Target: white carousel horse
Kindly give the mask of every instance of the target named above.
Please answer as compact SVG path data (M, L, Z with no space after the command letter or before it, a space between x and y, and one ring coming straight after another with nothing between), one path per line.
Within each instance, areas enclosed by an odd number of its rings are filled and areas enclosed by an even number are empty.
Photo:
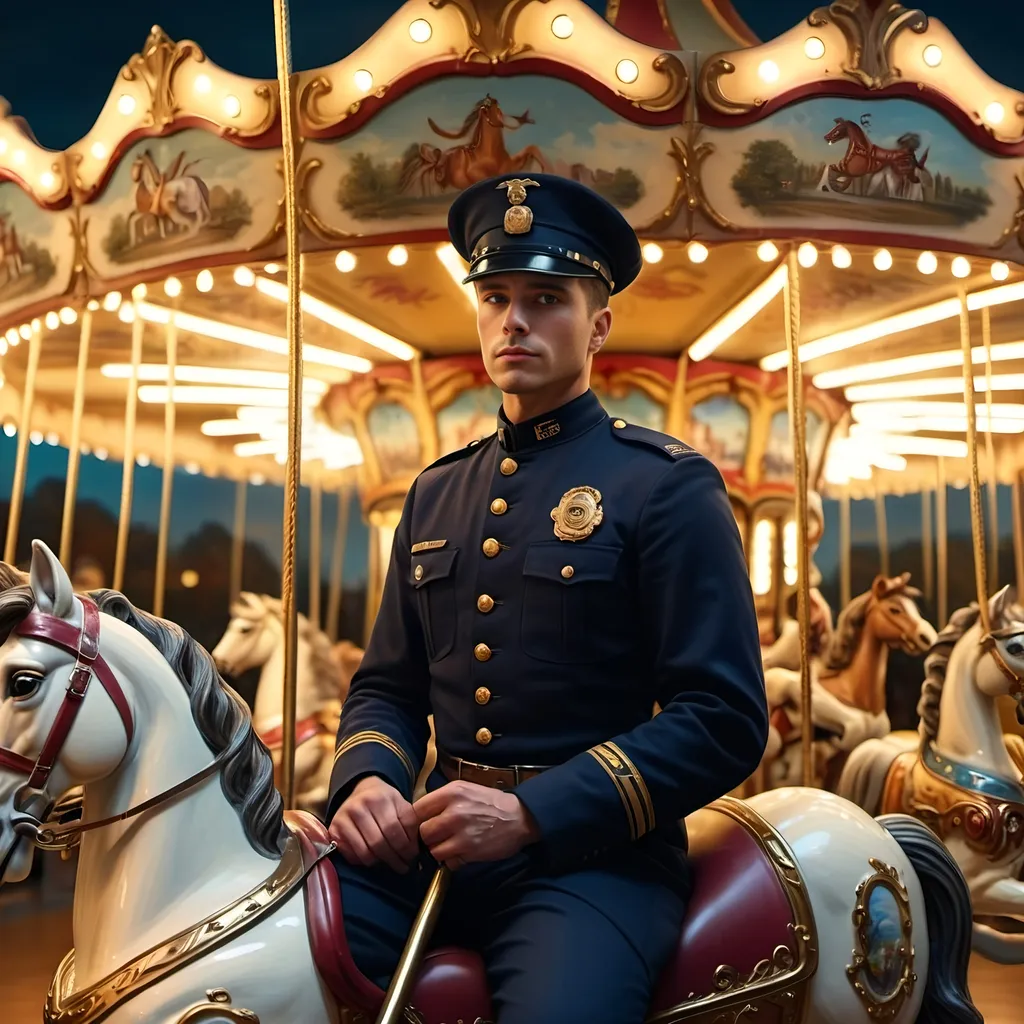
M177 1024L211 1021L262 1024L321 1024L375 1014L384 994L356 971L344 943L338 885L323 824L302 811L283 815L269 755L256 736L246 704L220 680L211 657L177 626L136 609L120 594L75 595L65 570L45 545L35 540L28 586L19 572L0 563L0 674L5 690L0 709L0 883L25 879L36 847L61 850L80 843L74 914L74 948L60 965L47 998L47 1021ZM891 1023L981 1024L965 986L971 923L967 886L954 861L928 827L902 814L874 820L853 805L820 790L790 789L761 794L748 803L725 799L688 817L695 885L678 952L659 980L648 1021L669 1024L685 1019L781 1012L811 1024L863 1019L866 1011ZM420 968L411 999L423 1024L493 1018L479 957L464 950L434 949ZM70 825L46 824L55 796L76 785L85 786L84 820Z
M1016 737L1003 737L997 702L1004 694L1024 699L1024 612L1012 604L1006 587L989 600L991 636L984 639L977 604L954 612L925 662L926 676L918 709L921 716L918 741L911 747L899 736L867 742L851 754L840 779L838 793L872 813L896 811L915 815L931 827L943 840L966 876L976 917L1024 919L1024 883L1019 879L1024 865L1024 788L1014 756ZM1024 935L1007 933L980 921L974 921L974 949L1000 963L1024 963Z
M911 655L924 656L936 639L935 629L922 616L915 600L921 593L909 585L910 573L893 578L877 575L870 590L853 599L843 611L822 655L812 660L812 723L821 735L814 743L816 774L822 782L833 787L843 760L849 752L866 740L887 735L892 728L886 711L885 688L889 650L898 648ZM801 700L799 671L773 663L777 656L773 647L766 654L765 680L772 726L779 736L780 753L768 765L768 775L774 785L792 785L801 778Z
M362 653L354 644L345 641L334 650L327 636L300 613L298 617L297 645L295 789L297 806L322 813L326 803L341 706ZM231 608L231 618L224 634L211 653L219 672L233 678L253 668L262 667L254 704L253 717L255 730L273 754L278 773L283 743L284 632L281 600L244 591Z

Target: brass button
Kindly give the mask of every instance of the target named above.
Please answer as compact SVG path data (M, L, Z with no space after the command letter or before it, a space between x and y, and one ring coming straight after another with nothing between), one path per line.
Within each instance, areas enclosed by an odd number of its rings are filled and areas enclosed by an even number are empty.
M567 579L571 578L574 574L574 568L570 565L565 565L561 570L561 574L563 578Z
M500 471L502 475L509 476L516 472L518 468L518 464L513 458L504 458L500 464Z
M486 594L481 594L477 600L477 607L480 612L486 614L493 610L495 603L492 597Z
M481 643L475 646L474 651L474 655L478 661L484 662L489 660L492 656L492 652L488 645Z
M620 429L624 428L627 425L625 421L621 419L617 419L613 421L613 427Z
M500 544L495 538L488 538L483 543L482 550L486 557L492 558L494 557L500 552Z
M503 515L507 510L508 506L506 500L501 498L495 498L490 505L490 511L496 515Z
M487 687L479 687L475 692L475 701L480 705L485 705L491 700L491 693Z
M481 727L476 733L475 738L477 743L485 746L489 744L493 737L491 731L485 727Z
M414 572L414 576L417 581L421 580L424 574L424 570L422 565L416 565Z

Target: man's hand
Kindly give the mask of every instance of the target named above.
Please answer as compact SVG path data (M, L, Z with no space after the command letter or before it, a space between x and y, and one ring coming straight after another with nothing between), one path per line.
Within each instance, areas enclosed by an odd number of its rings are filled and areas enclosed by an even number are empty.
M369 776L360 780L334 816L329 827L330 837L349 863L369 866L382 861L400 873L405 874L418 852L418 819L411 804L392 786L377 776Z
M419 822L419 834L435 859L454 870L468 863L499 860L511 856L540 837L536 822L514 794L458 780L427 794L416 802L412 808Z

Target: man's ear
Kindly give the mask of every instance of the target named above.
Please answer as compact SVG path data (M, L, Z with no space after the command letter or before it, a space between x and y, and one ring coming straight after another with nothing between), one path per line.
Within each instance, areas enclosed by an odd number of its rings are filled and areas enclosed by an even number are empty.
M606 307L596 315L593 326L587 354L594 355L603 347L609 337L612 320L612 313L610 308Z

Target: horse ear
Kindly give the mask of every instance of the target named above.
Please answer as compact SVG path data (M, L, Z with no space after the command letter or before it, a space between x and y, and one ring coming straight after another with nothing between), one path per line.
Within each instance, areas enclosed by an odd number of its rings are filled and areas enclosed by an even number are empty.
M1010 586L1008 583L996 593L990 600L990 615L995 623L1002 620L1010 602Z
M45 543L37 539L32 541L32 554L30 570L30 584L35 600L36 606L43 612L65 620L71 618L74 610L74 593L70 578L56 557Z
M873 595L877 600L882 598L889 592L889 582L884 574L877 574L873 581L871 589Z
M911 572L904 572L900 574L899 579L904 587L908 584L911 578Z

